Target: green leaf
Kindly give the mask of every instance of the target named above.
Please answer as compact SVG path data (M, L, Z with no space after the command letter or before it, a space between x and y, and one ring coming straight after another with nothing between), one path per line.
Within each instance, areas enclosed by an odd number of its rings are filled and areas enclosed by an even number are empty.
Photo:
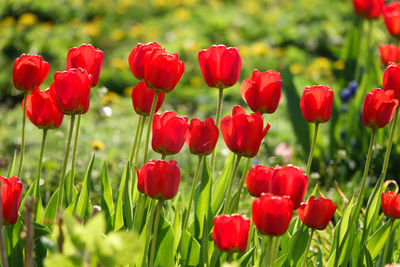
M90 179L95 157L95 155L93 155L86 172L82 189L81 190L78 194L77 201L74 211L74 215L75 214L82 218L86 219L89 217L88 206L90 206L89 198L90 188Z
M172 227L168 221L162 216L161 216L158 230L156 247L157 249L156 253L155 266L175 266L174 257L175 259L175 251L171 251L174 245L174 232Z
M241 258L240 256L239 262L240 266L247 266L250 260L253 255L255 247L253 247L247 251ZM282 264L280 265L275 265L276 266L282 266ZM281 256L287 256L287 254L283 255ZM275 264L276 264L278 259L275 262ZM286 260L286 257L285 258Z
M111 220L114 209L114 205L113 201L112 194L111 186L107 171L107 166L106 162L104 162L101 177L101 201L100 206L101 204L101 209L105 212L107 220L108 220L109 227L106 228L110 229L112 227L111 224Z
M293 234L289 241L289 246L287 258L290 260L292 266L300 265L307 246L308 241L310 237L309 230L309 228L304 226L305 225L301 224L300 228Z
M124 197L125 188L127 181L127 173L129 170L129 162L128 162L125 168L122 176L118 193L117 200L115 207L114 217L113 226L114 230L119 230L124 227L125 224L124 219L124 205L123 207Z
M16 158L17 153L15 150L14 153L12 161L10 165L10 166L7 177L9 177L13 176L14 168L15 168Z
M226 161L224 170L223 171L222 175L218 178L216 183L212 192L212 198L211 207L213 216L217 213L220 208L227 190L229 179L230 178L233 166L233 163L235 155L236 154L232 153L231 154Z
M182 257L181 262L182 260L182 266L197 266L199 262L200 259L201 249L200 245L194 237L186 230L184 230L182 236L182 244L181 253Z
M45 210L45 212L43 222L47 225L52 225L52 222L54 222L56 218L57 210L57 205L58 191L58 187L51 197L49 201Z
M182 228L181 223L181 219L182 221L180 211L181 203L178 203L177 208L175 212L175 215L173 223L174 237L174 242L173 251L177 251L178 248L181 240L181 236Z
M83 264L82 259L78 256L71 255L55 254L45 260L45 266L48 267L60 266L67 267L79 267L83 266Z
M129 230L133 228L133 217L132 208L130 184L131 178L131 173L129 163L128 163L126 167L125 178L122 179L125 180L125 184L123 192L123 212L125 224Z
M211 199L211 186L212 188L211 174L208 163L206 157L203 157L203 162L201 178L200 184L196 191L195 202L194 204L195 208L195 229L196 237L200 238L203 234L204 223L212 223L212 221L208 220L211 216L211 209L210 205ZM205 222L202 220L206 220Z
M372 260L375 260L376 258L384 247L386 242L389 237L390 225L390 220L383 225L367 240L366 244L367 248L370 253Z

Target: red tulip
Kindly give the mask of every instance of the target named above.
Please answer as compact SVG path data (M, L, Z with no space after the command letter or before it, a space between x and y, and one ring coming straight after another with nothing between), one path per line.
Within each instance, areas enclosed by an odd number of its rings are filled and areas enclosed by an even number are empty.
M186 116L180 117L173 111L168 111L161 114L154 114L152 125L152 147L154 151L164 155L170 155L179 153L183 146L185 141L188 129L188 119Z
M220 126L223 137L226 144L230 150L238 155L250 158L255 156L258 152L261 142L267 133L270 127L269 123L264 129L263 126L263 119L260 113L253 113L248 115L242 107L237 105L232 109L232 115L225 116L221 121Z
M385 5L384 4L383 11L383 15L385 24L387 29L392 36L395 36L400 35L400 2L392 2Z
M138 79L144 79L144 75L145 55L148 52L150 52L155 49L164 51L164 47L163 49L157 42L153 42L151 43L143 44L139 43L136 48L133 49L130 54L128 59L130 67L131 70L133 75Z
M22 184L17 177L13 176L14 177L7 178L0 176L1 186L2 207L3 221L4 225L15 224L18 218L18 213L20 200L22 189Z
M168 53L160 49L153 49L152 51L145 54L144 62L144 79L146 82L147 86L157 91L167 93L173 90L180 79L184 71L184 63L180 61L178 56L175 52L175 54Z
M285 196L289 196L293 203L293 209L297 209L302 201L304 197L308 183L308 179L306 175L301 168L289 165L282 167L276 166L273 172L270 184L270 193L276 195Z
M214 227L212 232L212 236L217 247L221 250L225 252L231 253L238 252L243 252L246 250L250 225L250 220L244 218L240 215L217 215L213 221Z
M320 230L324 230L328 224L335 212L337 207L330 199L322 198L316 198L312 195L307 203L302 203L298 209L298 213L299 217L303 223L309 227Z
M391 90L385 91L381 89L374 89L370 92L366 94L363 105L362 122L366 127L377 129L377 128L381 128L387 125L392 119L395 111L398 105L398 100L394 98L394 91Z
M136 171L138 180L137 184L137 188L139 192L144 193L145 193L144 175L140 175L140 173L144 173L146 172L145 169L147 168L147 164L145 164L140 168L140 172L136 166L135 167ZM155 162L154 160L150 162Z
M376 19L380 16L384 4L384 0L353 0L353 4L355 12L356 13L361 17L363 18L370 19Z
M86 70L92 77L92 86L96 86L98 82L103 62L104 54L100 49L97 49L90 44L83 44L77 48L75 46L69 50L67 57L67 66L66 70L74 68L82 68Z
M271 113L275 112L280 101L282 93L282 82L280 74L281 73L270 70L261 73L257 70L254 70L252 75L249 79L245 79L242 83L240 91L242 97L244 101L248 104L252 111L256 112L265 113Z
M177 162L173 160L169 161L161 160L149 160L146 164L142 166L138 175L140 182L140 180L144 181L144 185L145 193L152 198L162 200L169 199L173 198L176 194L179 186L181 174L180 173L180 169L177 164Z
M260 197L262 193L269 193L270 181L272 177L272 173L274 169L273 167L268 167L261 165L254 165L250 170L246 177L246 182L248 191L252 196L256 197Z
M330 119L332 110L333 98L334 94L332 90L327 86L313 86L309 87L307 86L304 90L302 96L300 104L301 110L304 117L308 122L317 123L321 123L326 122Z
M50 95L50 90L41 91L40 89L37 89L27 96L26 111L27 116L34 125L41 129L53 129L58 128L61 124L63 120L64 114L60 112L57 108ZM24 105L24 100L22 103L22 108Z
M380 50L380 54L382 63L386 66L387 65L391 62L395 62L395 64L398 60L400 55L400 49L398 46L389 44L384 44L379 47Z
M147 87L145 82L144 81L140 81L133 89L131 94L133 107L134 107L135 112L142 115L147 116L150 114L152 103L155 95L155 91L150 89ZM158 96L156 105L155 112L157 112L161 106L164 100L165 94L163 93L159 93Z
M48 74L49 70L49 64L43 60L41 56L33 55L28 55L24 54L15 60L13 68L13 82L16 89L24 91L32 91L39 88L40 85L44 80Z
M269 193L265 194L262 194L260 198L255 198L252 205L252 218L256 226L258 231L263 235L267 235L278 236L283 235L287 230L289 226L292 216L293 212L293 204L289 197L285 196L276 196Z
M76 69L71 69L67 71L59 72L54 73L54 81L50 87L50 93L57 107L62 113L70 115L75 114L82 114L87 112L89 107L90 101L90 92L92 77L87 71L81 68Z
M225 88L230 87L236 83L239 79L240 71L242 63L239 53L238 49L233 47L227 47L223 45L211 45L208 49L200 51L198 55L198 59L201 70L204 78L206 82L209 87L214 87L222 89Z
M202 121L196 118L195 118L190 121L187 141L189 147L192 154L199 155L209 155L213 150L218 140L219 131L212 118L207 118L206 120Z
M389 64L384 72L383 79L383 90L387 91L392 89L395 93L394 99L400 100L400 64L392 63L390 64Z
M396 219L400 218L400 195L390 191L387 191L385 195L385 192L382 192L381 197L382 206L382 210L385 216L392 219Z

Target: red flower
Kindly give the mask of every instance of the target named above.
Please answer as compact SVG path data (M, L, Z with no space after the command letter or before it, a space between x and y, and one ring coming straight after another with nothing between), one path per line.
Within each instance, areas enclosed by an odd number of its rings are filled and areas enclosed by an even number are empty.
M33 55L28 55L24 54L15 60L13 68L13 82L16 89L24 91L32 91L38 88L44 80L48 74L49 70L49 64L43 60L41 56Z
M209 87L214 87L222 89L229 87L233 85L238 81L241 67L242 63L239 53L238 49L233 47L228 47L228 48L224 45L211 45L208 49L200 51L198 55L198 59L201 70L204 78Z
M322 230L326 228L330 220L334 214L336 210L337 206L329 199L321 198L316 198L312 195L307 203L302 203L298 209L298 213L299 217L303 223L309 227L320 230Z
M7 225L11 224L15 224L18 218L18 213L20 200L22 189L22 184L17 177L13 176L14 177L7 178L0 176L1 186L2 208L3 219L4 219L3 223Z
M65 115L59 111L51 98L49 89L42 91L39 89L37 89L27 96L26 111L27 116L34 125L41 129L53 129L58 128L61 124ZM24 101L22 101L22 108L24 105Z
M246 250L250 225L250 220L244 218L240 215L217 215L213 221L214 227L212 232L212 236L217 247L221 250L225 252L231 253L238 252L243 252Z
M260 113L253 113L248 115L242 107L237 105L232 109L232 115L227 116L222 119L220 124L223 137L226 144L230 150L238 155L250 158L255 156L258 152L262 140L265 136L270 128L269 124L263 129L263 119Z
M385 216L392 219L396 219L400 218L400 195L390 191L387 191L385 195L385 192L382 192L381 197L382 206L382 210Z
M391 62L395 62L395 64L398 60L400 55L400 49L398 46L389 44L384 44L379 47L380 50L380 54L382 63L386 66L387 65Z
M262 193L267 193L269 192L270 182L272 177L272 173L274 169L273 167L268 167L261 165L256 165L252 167L247 175L246 180L247 188L250 194L251 195L255 197L260 197Z
M384 4L384 0L353 0L353 4L355 12L356 13L361 17L363 18L370 19L376 19L380 16Z
M309 87L307 86L304 90L302 96L300 104L301 110L304 117L308 122L317 123L321 123L326 122L330 119L332 110L333 98L334 94L332 90L327 86L313 86Z
M262 194L260 198L255 198L252 205L252 218L259 232L263 235L268 235L279 236L284 234L287 230L289 226L292 217L293 211L293 204L289 197L285 196L276 196L268 193L266 194Z
M168 155L177 154L182 148L185 141L186 136L188 129L188 119L186 116L180 117L173 111L168 111L161 114L154 114L152 125L152 147L154 151L163 154Z
M163 49L157 42L153 42L151 43L143 44L139 43L136 48L133 49L130 54L128 59L130 67L131 70L133 75L138 79L144 79L145 54L152 51L153 49L160 50L164 51L164 47Z
M282 83L280 73L270 70L261 73L257 70L254 70L252 75L249 79L245 79L242 83L240 91L242 97L244 101L248 104L252 111L256 112L265 113L272 113L276 110L281 98L282 92Z
M192 154L201 155L209 155L213 150L218 140L219 131L212 118L207 118L206 120L202 121L194 117L190 122L187 141L188 141L188 145Z
M160 49L153 49L152 51L145 54L144 63L144 79L146 82L147 86L157 91L167 93L173 90L180 79L184 71L184 63L180 61L178 56L175 52L175 54L168 53Z
M395 94L394 98L398 100L400 99L400 64L392 63L390 64L389 64L384 72L383 79L383 90L388 91L388 90L392 90L396 93Z
M139 181L143 181L145 193L152 198L162 200L169 199L173 198L176 194L179 186L181 174L180 173L180 169L177 164L177 162L173 160L169 161L161 160L151 160L141 167L138 177ZM139 187L139 182L138 187L139 191L142 191Z
M136 171L138 180L137 184L137 188L139 192L144 193L145 193L144 175L140 175L140 173L144 173L146 172L145 169L147 168L147 164L145 164L140 168L140 172L136 166L135 167ZM151 162L155 162L155 160L151 160L153 161L148 161Z
M67 70L74 68L82 68L86 70L92 77L92 86L96 86L98 82L103 62L104 54L100 49L97 49L90 44L83 44L77 48L74 47L69 50L67 57Z
M370 92L366 94L363 105L362 122L366 127L378 129L387 125L392 119L395 111L398 105L398 101L394 97L394 91L391 90L385 91L381 89L374 89Z
M308 179L306 175L301 168L289 165L282 167L276 166L273 172L270 184L270 193L276 195L285 196L289 196L293 203L293 209L297 209L302 201L304 197L308 183Z
M385 5L384 4L383 11L383 15L385 24L387 29L392 36L395 36L400 35L400 2L392 2Z
M87 71L81 68L76 69L71 69L67 71L59 72L54 73L54 81L50 87L50 93L57 107L62 113L70 115L75 114L82 114L87 112L89 107L90 101L90 91L92 79L92 76L87 73Z
M134 107L135 112L142 115L147 116L150 114L152 103L155 95L155 91L150 89L147 87L145 82L144 81L140 81L133 89L131 94L133 107ZM161 106L164 100L165 94L163 93L159 93L158 95L155 112L157 112Z

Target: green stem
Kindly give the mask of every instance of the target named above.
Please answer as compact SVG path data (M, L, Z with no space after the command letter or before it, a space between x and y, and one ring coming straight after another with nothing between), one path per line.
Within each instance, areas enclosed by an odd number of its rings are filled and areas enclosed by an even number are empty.
M140 128L138 140L138 144L136 148L134 163L134 166L137 166L138 158L139 158L138 156L139 154L141 141L144 127L147 117L146 115L144 118L143 116L143 119L142 124Z
M139 193L139 197L137 203L136 209L134 217L134 228L138 234L139 232L140 234L140 226L141 226L140 222L142 221L144 209L146 203L146 199L145 197L146 195L140 192Z
M76 157L77 149L77 145L79 136L81 117L83 115L79 114L78 117L75 131L75 135L73 148L72 157L71 167L69 184L68 201L70 202L72 201L73 193L74 182L75 170Z
M242 192L244 185L249 167L251 162L251 158L247 158L247 159L244 171L240 180L239 188L238 190L238 194L234 201L232 208L231 213L236 213L238 210L239 205Z
M272 246L273 238L273 236L267 236L268 238L268 244L266 254L265 267L271 266L270 262ZM266 240L264 238L263 242L263 246L261 247L266 247L265 246L265 244ZM263 252L263 248L262 248L262 252ZM260 264L261 266L261 261Z
M384 252L383 261L383 265L384 265L388 262L387 259L388 250L390 242L392 230L393 229L394 219L389 219L391 220L390 223L389 238L388 236ZM390 264L390 260L389 258L389 262Z
M310 249L311 244L313 236L315 229L311 229L311 231L309 239L307 244L306 247L305 255L303 259L302 264L301 266L304 267L306 266L308 252Z
M157 239L158 227L161 213L163 200L159 200L157 209L156 218L154 224L154 229L153 234L151 251L150 258L150 262L149 266L152 267L154 266L155 254Z
M310 174L311 164L312 162L315 146L317 138L318 131L319 125L319 123L315 123L314 134L314 135L310 151L307 163L306 170L306 172L307 178Z
M250 225L248 239L246 251L247 253L250 248L251 240L253 238L254 224L253 220L251 219L250 221ZM251 213L251 210L250 211ZM251 217L251 214L250 215Z
M39 191L40 184L40 180L42 168L42 163L44 150L47 133L47 129L43 129L43 133L42 138L40 152L39 160L38 164L37 175L35 183L35 189L34 187L35 196L38 202L40 199L40 189Z
M165 160L166 158L166 154L162 154L161 156L161 160Z
M233 253L232 252L228 253L230 252L226 253L228 254L227 257L227 262L230 263L233 261Z
M129 154L129 158L130 166L132 166L133 162L134 155L136 154L136 148L138 143L138 139L141 126L142 128L143 118L144 117L143 115L139 115L139 118L137 126L135 135L133 145L132 143L131 149Z
M200 167L204 156L200 155L199 154L197 166L195 172L194 178L192 184L189 200L188 207L185 218L183 226L183 229L186 229L188 224L190 211L191 209L193 199L195 188L197 184L198 180Z
M151 200L150 209L150 213L149 218L147 222L148 223L146 231L146 236L144 252L141 266L144 267L146 266L147 258L149 247L149 243L152 231L153 225L154 216L155 204L155 200L153 199Z
M275 266L274 265L275 258L278 246L279 241L279 237L274 237L274 241L273 250L271 256L271 267Z
M230 179L227 193L225 201L224 209L222 214L227 214L225 213L229 211L229 205L231 194L232 188L236 175L239 165L241 157L240 155L236 155L235 165L234 166Z
M24 93L24 101L22 117L22 124L21 143L20 161L19 162L18 176L19 178L21 177L23 161L24 156L25 140L25 133L26 115L26 102L28 93L26 90Z
M3 216L2 205L0 205L0 249L2 266L4 267L8 267L8 262L6 250L4 239L4 232L6 231L3 231L4 221ZM0 203L2 203L2 197L0 193Z
M64 188L65 176L66 170L69 154L71 142L73 131L74 123L75 119L75 115L71 115L71 118L69 132L64 158L61 175L59 186L58 196L57 201L57 210L60 211L62 206L63 192Z
M149 144L150 140L150 135L152 127L153 116L154 116L157 100L159 92L157 91L155 91L155 96L154 96L152 105L151 110L149 116L149 121L148 121L146 137L144 155L143 159L143 163L144 165L147 161L148 157Z
M219 88L219 97L217 109L216 118L216 125L219 130L220 127L220 120L222 111L223 101L223 89L221 88ZM216 147L215 147L212 153L211 160L211 172L213 175L215 165L216 157Z

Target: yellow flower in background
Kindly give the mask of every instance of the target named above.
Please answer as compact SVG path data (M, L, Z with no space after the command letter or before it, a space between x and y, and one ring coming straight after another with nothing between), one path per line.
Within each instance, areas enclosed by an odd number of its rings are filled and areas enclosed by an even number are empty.
M297 75L301 73L302 73L303 69L303 65L302 65L298 63L294 63L289 66L289 70L293 75Z
M18 20L18 24L22 26L30 26L36 23L37 21L37 16L35 14L31 13L25 13L21 15Z
M109 105L113 103L115 103L119 101L119 95L117 93L110 91L109 91L100 99L100 103L103 105Z
M245 57L250 55L251 51L250 47L243 45L242 46L238 46L239 54L240 52L241 57Z
M132 26L129 28L128 33L129 37L133 38L137 38L138 37L142 34L143 30L143 28L142 24L137 24L133 26Z
M196 77L192 77L190 80L190 85L193 87L200 87L202 85L203 81L199 76L194 76Z
M178 20L183 21L185 21L189 19L191 15L191 13L189 9L185 8L181 7L183 8L177 8L174 13L174 17Z
M266 55L269 51L270 49L268 45L262 42L257 42L252 45L251 50L253 55L256 56Z
M328 58L322 57L318 57L309 65L306 72L307 76L313 79L321 79L321 78L325 79L329 79L332 77L331 64L330 60Z
M4 18L1 22L1 26L4 27L9 27L15 24L15 18L11 16L8 16Z
M284 48L280 47L277 47L276 49L275 47L272 54L276 57L283 57L284 53Z
M100 32L100 28L97 24L97 23L90 22L85 24L84 24L82 29L84 33L90 36L99 36Z
M116 29L111 32L111 39L114 41L119 41L123 39L125 35L124 31L121 29Z
M143 38L149 42L158 39L162 31L161 31L159 27L155 26L154 26L147 28L147 31L144 31L143 34Z
M162 8L167 6L167 1L165 0L154 0L153 3L154 6L158 8Z
M123 91L124 96L131 96L133 88L131 87L126 87Z
M42 26L44 30L48 32L52 30L53 26L54 26L52 22L45 22L41 24L43 25Z
M259 1L251 0L247 0L249 1L243 1L243 5L244 9L248 14L253 15L257 14L258 11L259 13L260 8Z
M345 68L345 64L344 64L343 60L336 60L333 64L334 68L338 70L343 70Z
M125 70L129 68L128 63L126 59L118 58L113 58L111 62L112 69L113 68L120 70Z
M102 141L98 140L93 140L91 143L91 147L95 150L103 150L105 149L105 145Z

